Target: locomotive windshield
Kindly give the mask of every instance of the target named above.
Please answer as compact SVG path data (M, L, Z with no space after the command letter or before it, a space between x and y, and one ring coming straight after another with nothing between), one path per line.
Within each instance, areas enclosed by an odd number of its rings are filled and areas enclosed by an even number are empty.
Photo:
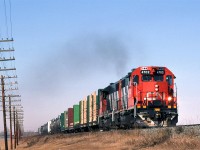
M142 77L142 81L147 82L152 80L152 77L154 81L163 81L164 78L163 75L157 75L151 76L153 75L143 75Z
M154 75L154 81L163 81L163 76L161 75Z
M166 80L170 86L171 84L172 86L172 76L171 75L167 75Z
M150 81L152 78L152 76L150 75L143 75L142 77L142 81Z

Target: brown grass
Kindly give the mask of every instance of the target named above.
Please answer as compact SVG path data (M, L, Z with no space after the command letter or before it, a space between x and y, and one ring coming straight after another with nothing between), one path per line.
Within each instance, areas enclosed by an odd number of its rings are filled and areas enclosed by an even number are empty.
M69 150L80 149L85 150L92 149L99 150L103 149L110 150L136 150L140 149L145 150L154 150L152 149L158 150L162 149L163 150L177 150L200 149L200 136L199 132L200 132L199 128L181 129L183 128L161 128L159 129L142 129L128 130L124 130L105 132L95 132L72 134L62 134L42 136L35 136L27 137L21 140L19 145L17 149L22 150L46 150L44 149L53 150Z

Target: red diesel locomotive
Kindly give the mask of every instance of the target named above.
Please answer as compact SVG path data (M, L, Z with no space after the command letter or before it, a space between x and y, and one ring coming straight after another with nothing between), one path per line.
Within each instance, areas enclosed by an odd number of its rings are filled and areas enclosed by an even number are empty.
M168 68L164 67L149 66L147 67L141 67L134 69L126 76L115 83L110 83L110 85L103 89L98 90L99 102L100 102L99 115L99 127L105 129L109 129L114 127L119 128L130 128L134 126L175 126L178 121L177 104L177 90L176 86L174 82L175 76Z
M71 108L67 109L61 115L45 124L39 128L40 133L42 134L62 132L68 133L69 132L74 132L89 131L95 129L101 129L106 130L120 128L131 128L141 126L141 127L162 126L175 126L178 121L177 104L177 91L176 86L174 82L175 77L173 73L166 67L161 67L150 66L146 67L139 67L136 69L134 69L123 78L116 82L111 84L103 89L99 89L97 95L96 92L89 95Z

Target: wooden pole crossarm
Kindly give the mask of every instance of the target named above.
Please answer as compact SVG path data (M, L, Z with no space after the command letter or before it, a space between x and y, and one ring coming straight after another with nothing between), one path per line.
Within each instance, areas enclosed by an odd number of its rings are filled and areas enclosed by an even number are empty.
M7 71L16 70L16 68L7 68L9 69L5 68L4 69L0 69L0 71Z
M0 61L10 61L15 60L14 56L13 58L0 58Z
M11 52L16 50L13 49L1 49L0 47L0 52Z
M8 38L6 39L2 39L4 38L0 39L0 42L13 42L14 41L13 38L9 39Z

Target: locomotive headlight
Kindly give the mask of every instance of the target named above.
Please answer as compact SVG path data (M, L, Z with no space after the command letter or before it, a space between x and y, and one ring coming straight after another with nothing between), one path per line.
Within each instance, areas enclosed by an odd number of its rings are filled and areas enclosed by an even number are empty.
M144 99L145 100L147 100L146 96Z
M158 91L158 88L155 88L155 91Z
M158 88L160 86L156 85L155 84L155 88Z
M172 99L172 97L170 95L168 98L168 101L171 101Z

